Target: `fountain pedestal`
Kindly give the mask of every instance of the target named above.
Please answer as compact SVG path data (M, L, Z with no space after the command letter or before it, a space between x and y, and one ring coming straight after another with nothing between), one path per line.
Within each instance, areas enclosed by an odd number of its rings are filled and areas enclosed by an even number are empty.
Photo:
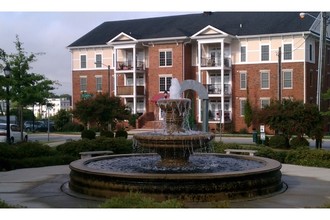
M181 99L164 99L158 100L157 104L164 113L165 124L164 127L165 130L162 134L158 133L148 133L136 134L134 137L140 147L149 149L155 152L161 156L161 160L158 165L167 167L184 166L189 162L190 155L197 149L205 147L215 136L211 133L187 131L184 127L184 123L189 113L191 100L183 98Z

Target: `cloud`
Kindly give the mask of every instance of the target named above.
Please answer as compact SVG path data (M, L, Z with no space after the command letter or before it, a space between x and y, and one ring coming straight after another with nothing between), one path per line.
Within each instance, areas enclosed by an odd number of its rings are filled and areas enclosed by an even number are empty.
M166 16L176 14L186 14L189 12L121 12L117 11L113 12L0 12L0 26L2 34L0 34L0 48L4 49L7 53L16 53L14 43L18 34L20 40L23 44L23 47L27 53L45 53L37 57L37 61L31 64L32 68L31 72L33 72L44 75L47 79L55 80L62 84L55 92L57 94L72 94L71 59L71 55L69 51L66 47L70 44L102 23L106 21L134 19L140 18Z

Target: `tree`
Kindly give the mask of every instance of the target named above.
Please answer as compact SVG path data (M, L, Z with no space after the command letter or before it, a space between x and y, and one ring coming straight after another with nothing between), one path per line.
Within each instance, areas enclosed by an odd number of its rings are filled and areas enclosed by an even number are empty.
M111 97L107 94L99 94L95 96L88 99L84 99L77 102L73 111L73 117L79 120L86 126L90 123L94 123L102 130L107 130L108 125L114 125L115 119L118 120L128 119L130 115L130 111L121 101L119 97Z
M260 121L269 126L273 130L281 132L286 139L288 144L290 139L293 135L297 135L298 139L302 137L306 134L309 138L315 138L318 140L323 137L322 129L321 129L323 122L323 118L316 105L307 103L304 104L302 101L295 101L286 99L279 101L280 100L272 101L271 100L271 104L260 111L259 117Z
M57 114L54 117L54 123L57 131L62 131L64 126L71 121L71 113L69 111L62 109L60 110L59 110Z
M252 107L251 107L249 99L247 99L244 107L244 121L248 128L249 126L250 128L253 118L253 114Z
M7 83L11 86L10 93L10 100L17 103L18 108L20 112L20 126L23 127L23 108L28 105L32 105L36 103L46 103L46 99L52 95L51 91L55 89L54 85L59 85L59 83L48 79L43 75L31 72L30 71L30 64L37 61L37 55L41 55L41 53L33 53L27 54L22 46L23 45L20 41L18 36L16 36L15 46L17 52L12 54L6 54L1 48L0 53L1 59L5 65L8 64L10 65L12 71L11 76ZM21 134L21 138L23 138L23 131Z

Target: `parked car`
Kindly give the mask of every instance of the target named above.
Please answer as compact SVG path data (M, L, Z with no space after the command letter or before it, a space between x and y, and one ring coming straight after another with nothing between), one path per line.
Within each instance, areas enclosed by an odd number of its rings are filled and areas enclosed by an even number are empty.
M35 131L47 131L47 127L44 123L43 121L34 121L34 125L33 126L33 121L25 121L24 124L24 129L26 132Z
M10 142L12 143L19 142L21 139L21 130L19 126L15 124L10 124ZM0 142L6 142L7 140L7 124L5 123L0 123ZM28 141L28 136L26 132L23 132L23 141Z

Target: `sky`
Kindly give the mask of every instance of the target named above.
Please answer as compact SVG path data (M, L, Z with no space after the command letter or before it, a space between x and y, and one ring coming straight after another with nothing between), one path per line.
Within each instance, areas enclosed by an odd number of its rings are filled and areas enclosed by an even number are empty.
M258 2L258 0L249 0L249 6L244 5L245 0L238 4L233 1L229 4L220 4L221 1L213 0L204 0L203 3L210 2L210 4L198 5L185 0L168 0L161 5L154 5L158 1L142 0L127 0L123 3L119 1L106 1L94 0L87 4L79 2L79 6L73 3L69 0L45 1L47 0L31 0L27 1L17 0L12 0L7 3L2 3L0 11L0 48L5 50L8 53L15 53L15 47L16 35L23 44L23 47L28 54L33 53L43 53L43 55L38 55L36 62L31 63L31 72L41 74L50 80L58 81L61 85L53 92L58 95L65 94L72 94L71 59L71 55L67 46L105 21L109 21L133 19L174 15L181 14L201 13L204 11L247 11L253 2ZM276 6L267 8L253 7L252 10L283 10L284 6L280 4L282 0L278 0ZM285 3L285 10L305 10L300 6L292 5ZM314 10L309 7L308 10Z
M28 53L43 53L37 56L37 61L32 63L30 72L41 74L47 78L59 82L62 86L58 86L54 93L59 94L72 94L71 63L71 55L67 46L97 26L106 21L123 20L150 17L166 16L174 14L181 14L185 12L117 12L108 12L0 12L0 48L4 49L7 53L16 53L15 47L16 35L23 44L24 50Z

